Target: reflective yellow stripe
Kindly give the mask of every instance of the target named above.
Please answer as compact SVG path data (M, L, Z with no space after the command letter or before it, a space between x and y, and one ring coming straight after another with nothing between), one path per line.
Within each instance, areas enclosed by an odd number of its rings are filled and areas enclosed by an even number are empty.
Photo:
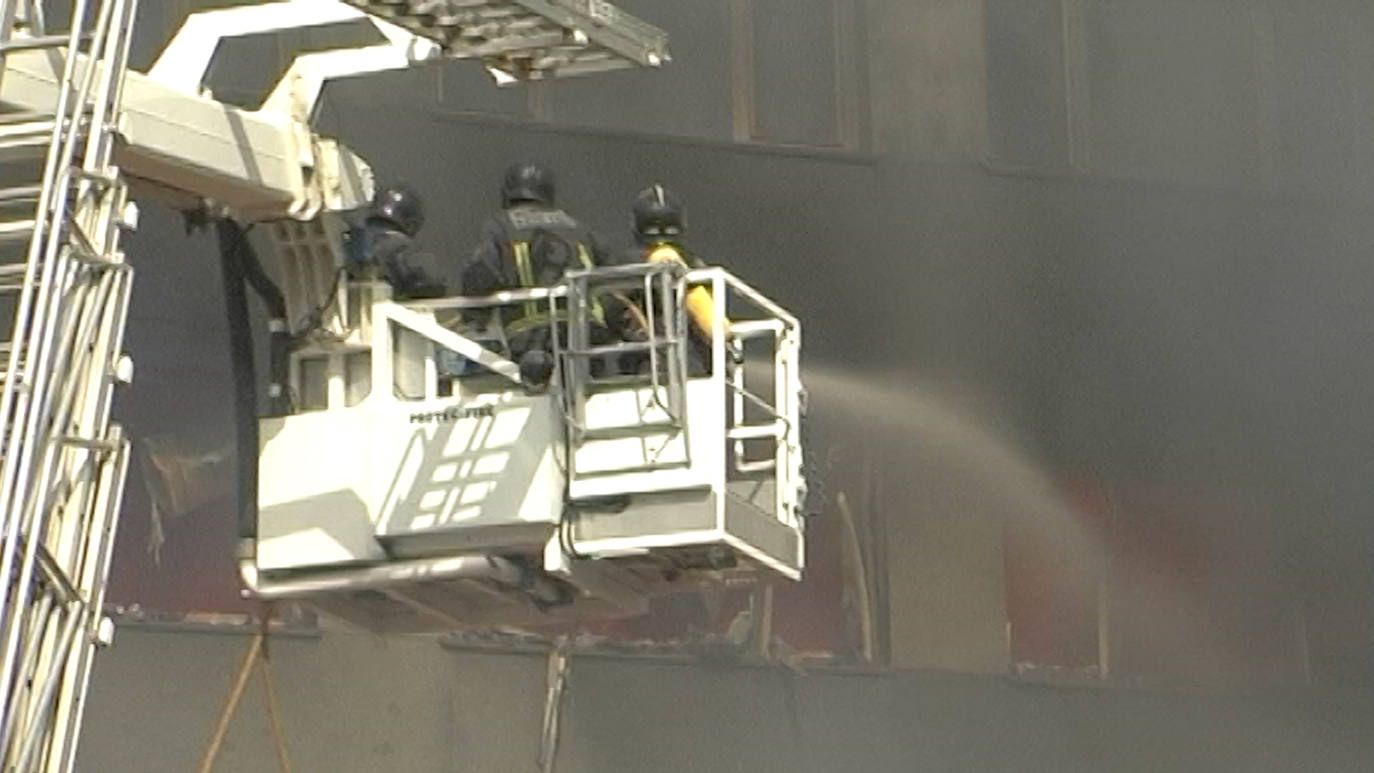
M534 282L528 241L516 241L512 243L514 257L516 264L518 279L523 287L530 288L534 286Z
M569 318L565 310L555 316L541 311L535 302L525 302L523 316L506 324L507 334L515 334L538 326L551 324L556 321L566 322ZM524 288L535 288L535 283L529 242L515 240L512 244L512 252L516 265L518 280ZM578 257L584 268L590 269L595 266L590 251L585 244L578 243L577 248ZM600 301L592 300L590 312L593 318L598 324L605 325L605 315Z
M595 267L589 248L584 244L578 242L577 247L578 257L584 268L589 270ZM601 325L605 326L605 315L604 310L600 301L592 298L590 306L590 312L595 321Z
M530 289L535 287L533 271L531 262L529 244L524 241L514 241L512 245L513 249L513 254L516 264L518 279L523 288ZM524 307L525 317L531 317L538 313L537 305L533 302L525 302Z

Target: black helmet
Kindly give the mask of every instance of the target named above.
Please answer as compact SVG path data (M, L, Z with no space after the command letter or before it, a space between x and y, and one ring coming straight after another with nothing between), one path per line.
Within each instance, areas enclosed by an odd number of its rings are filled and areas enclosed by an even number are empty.
M685 219L683 209L679 202L660 185L656 184L638 194L633 209L634 232L639 241L652 241L680 236L685 231Z
M380 189L373 198L371 216L385 221L393 225L406 234L413 237L419 232L425 220L422 198L412 189L404 185L394 185Z
M552 207L555 200L555 181L551 171L539 163L525 162L511 166L506 172L502 187L503 206L509 207L517 203L530 202Z

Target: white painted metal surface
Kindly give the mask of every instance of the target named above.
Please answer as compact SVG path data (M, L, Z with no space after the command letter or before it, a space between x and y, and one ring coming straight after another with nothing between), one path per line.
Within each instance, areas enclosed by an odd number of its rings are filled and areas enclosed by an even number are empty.
M136 73L129 73L125 84L117 161L127 175L153 185L142 188L188 208L206 200L227 208L245 219L310 218L325 208L349 210L371 196L371 174L365 163L336 143L312 136L307 126L280 112L245 110L204 97L183 92ZM4 80L0 82L0 107L20 111L41 111L55 100L61 73L43 52L24 52L7 58Z
M203 81L221 41L230 38L334 24L370 18L367 13L337 0L282 0L192 13L149 70L148 78L185 94L200 95ZM403 54L410 52L397 67L404 67L437 54L437 45L387 24L389 41ZM352 72L370 72L366 68Z
M262 421L258 567L264 571L386 560L385 544L408 556L489 549L539 549L546 543L562 511L562 480L555 458L558 421L552 399L507 392L466 398L410 401L375 396L355 406ZM430 549L425 541L444 546Z
M620 437L582 440L574 450L574 466L578 473L571 483L569 495L574 501L626 494L711 488L724 485L726 421L724 391L713 379L701 378L686 383L686 399L691 411L685 432L672 427L667 412L653 399L651 386L593 394L586 400L585 427L589 433L639 424L657 428Z
M370 304L347 303L345 283L339 282L344 235L348 228L346 220L337 213L327 212L310 221L277 220L263 229L278 259L288 324L294 334L311 327L314 338L338 342L370 343L367 319L356 314L359 310L370 310ZM351 317L347 314L350 309L356 313Z

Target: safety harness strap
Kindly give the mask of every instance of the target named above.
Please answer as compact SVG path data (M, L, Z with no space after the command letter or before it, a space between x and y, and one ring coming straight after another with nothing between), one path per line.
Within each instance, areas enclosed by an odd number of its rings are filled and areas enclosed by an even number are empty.
M566 310L560 310L555 314L540 311L538 305L531 301L523 304L524 312L521 318L509 322L506 326L507 334L514 335L540 326L569 321L569 316ZM518 281L523 288L532 288L536 286L529 241L515 240L512 244L512 254L516 267ZM590 269L595 266L589 248L581 242L576 245L578 258L584 268ZM591 310L592 316L598 324L605 325L604 311L600 302L593 300Z

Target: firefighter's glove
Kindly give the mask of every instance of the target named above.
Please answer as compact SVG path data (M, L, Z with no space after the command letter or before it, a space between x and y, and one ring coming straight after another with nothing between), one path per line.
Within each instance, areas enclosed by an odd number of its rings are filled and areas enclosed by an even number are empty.
M532 350L524 353L519 359L518 364L521 378L528 392L536 394L546 391L553 376L554 364L553 357L547 352L540 350Z

